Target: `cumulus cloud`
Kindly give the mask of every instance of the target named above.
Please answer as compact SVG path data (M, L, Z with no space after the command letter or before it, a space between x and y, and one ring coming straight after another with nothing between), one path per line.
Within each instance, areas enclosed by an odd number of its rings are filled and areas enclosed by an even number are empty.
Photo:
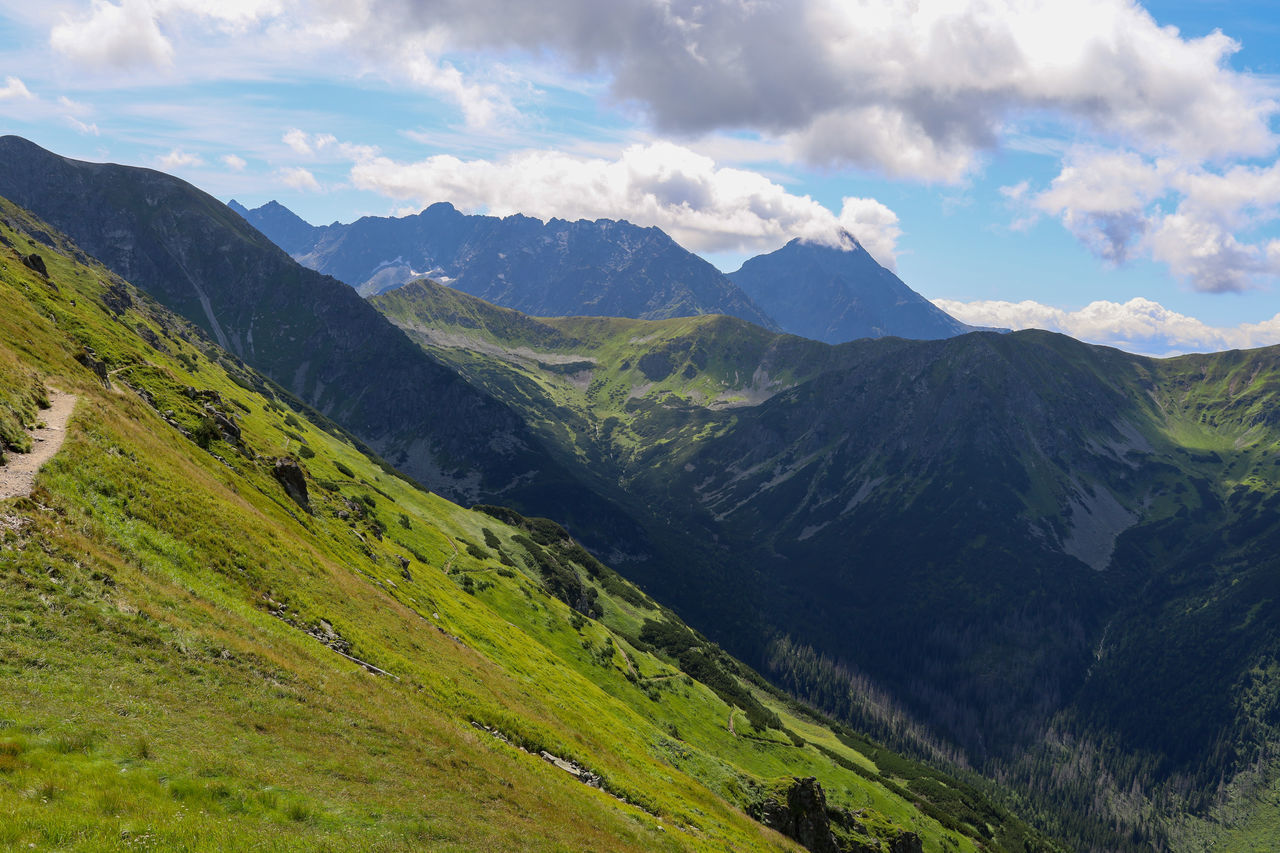
M1225 65L1240 45L1220 32L1190 40L1161 25L1132 0L866 0L798 0L792 4L738 0L554 0L533 5L525 0L241 0L225 3L194 0L94 0L88 15L64 18L50 36L55 49L96 66L170 65L178 39L192 46L204 32L259 36L259 43L299 51L340 46L391 77L405 78L456 102L470 123L483 124L512 110L513 79L495 56L591 73L607 83L615 100L639 106L660 131L693 134L741 128L787 139L811 162L858 165L930 180L956 180L976 168L983 152L997 147L1009 125L1024 116L1051 117L1149 152L1174 152L1194 158L1266 155L1276 144L1268 123L1278 108L1270 90ZM478 58L461 66L449 56Z
M1058 176L1040 193L1028 194L1025 183L1005 191L1012 202L1059 218L1065 227L1101 258L1120 264L1136 252L1166 265L1170 271L1203 292L1243 291L1280 274L1280 240L1254 244L1240 239L1236 232L1280 219L1280 163L1264 167L1237 165L1220 170L1198 163L1146 157L1132 151L1111 151L1089 148L1070 151Z
M442 154L412 163L402 163L374 154L357 160L350 171L353 186L424 205L445 199L466 210L505 215L518 212L545 219L612 218L661 227L687 248L700 251L757 251L773 249L795 236L839 246L847 229L882 263L892 264L900 231L896 214L873 199L846 198L838 216L810 197L796 195L756 172L718 166L712 159L668 142L628 146L617 159L587 158L553 151L527 150L496 160L465 160Z
M123 0L119 5L103 0L93 0L89 14L79 18L64 17L51 31L50 44L55 50L80 63L99 68L167 67L173 64L174 49L172 43L161 31L157 17L156 4L143 0Z
M28 89L21 79L13 76L6 76L4 87L0 87L0 101L13 100L33 100L35 97Z
M312 172L302 167L291 167L277 170L274 175L279 182L294 189L302 191L317 191L322 188Z
M223 56L229 51L289 70L338 55L350 60L350 70L412 85L454 104L470 128L502 124L538 102L540 83L584 79L629 115L643 115L658 133L685 138L730 131L781 145L809 166L861 168L918 181L962 183L980 171L990 153L1047 127L1050 137L1082 140L1049 188L1023 187L1010 201L1024 208L1019 230L1045 215L1054 217L1106 262L1120 264L1137 255L1160 261L1201 291L1246 289L1280 274L1280 245L1249 238L1248 229L1273 221L1275 203L1248 199L1250 181L1271 176L1255 163L1274 157L1280 138L1271 128L1280 108L1276 82L1233 70L1228 63L1240 44L1219 31L1194 39L1158 22L1135 0L831 0L610 0L349 0L92 0L85 14L64 16L51 32L51 46L72 60L97 68L172 67L188 53ZM678 221L693 244L719 246L727 211L701 223L695 198ZM331 138L294 134L284 141L303 157L345 157ZM670 221L681 205L664 198L673 183L650 195L656 221ZM450 163L401 164L445 183ZM741 243L759 239L759 227L747 213ZM201 67L226 69L224 60ZM571 179L567 191L584 193Z
M1063 333L1082 340L1146 354L1165 355L1196 351L1203 352L1250 348L1280 344L1280 312L1269 320L1230 327L1213 327L1195 318L1171 310L1149 299L1133 298L1126 302L1096 301L1078 310L1067 310L1034 302L932 300L935 305L960 320L969 324L1015 329L1039 328Z
M268 22L281 19L288 10L300 11L309 4L290 0L118 0L93 0L87 12L78 16L64 14L50 32L50 45L58 52L75 61L94 68L125 70L152 67L168 68L174 65L177 52L175 41L202 39L211 32L233 37L241 36Z
M247 161L238 155L232 154L228 154L220 158L224 165L233 171L239 172L244 170L247 166Z
M186 152L179 148L175 148L156 160L162 170L170 171L179 168L200 166L204 165L204 159L198 155Z
M282 141L297 154L313 158L322 158L330 160L364 160L375 156L379 153L375 147L341 142L331 133L308 133L296 128L291 128L283 134Z

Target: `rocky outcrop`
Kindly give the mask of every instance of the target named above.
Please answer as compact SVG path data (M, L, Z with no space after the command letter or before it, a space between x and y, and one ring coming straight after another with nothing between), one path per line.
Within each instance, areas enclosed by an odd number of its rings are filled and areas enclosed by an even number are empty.
M80 354L76 355L76 361L94 373L105 387L110 389L111 385L107 367L105 362L97 358L96 353L91 347L85 346Z
M842 853L831 829L824 792L815 777L800 778L796 776L789 788L777 791L748 811L751 815L762 823L796 841L814 853Z
M203 413L216 427L222 438L227 442L238 446L242 446L242 439L241 428L235 421L233 416L227 411L228 407L221 395L216 390L208 389L197 389L191 386L183 388L183 394L194 401L204 403ZM305 494L305 480L302 487Z
M286 493L291 499L305 510L310 511L308 489L303 468L297 461L291 458L284 457L276 459L273 468L273 476L280 482Z
M923 844L921 839L915 832L904 832L891 841L888 849L890 853L923 853Z
M856 812L828 807L823 789L815 777L793 777L788 784L775 787L771 794L749 808L748 813L762 823L794 840L814 853L923 853L922 840L916 833L903 830L890 837L877 837L871 834Z
M39 254L32 253L32 254L20 256L23 264L32 270L47 278L48 272L45 263Z

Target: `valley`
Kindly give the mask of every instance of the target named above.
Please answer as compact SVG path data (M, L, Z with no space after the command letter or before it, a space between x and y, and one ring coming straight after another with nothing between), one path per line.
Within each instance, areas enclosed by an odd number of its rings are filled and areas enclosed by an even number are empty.
M630 506L659 542L656 558L619 564L651 589L663 589L689 618L794 692L906 749L999 774L1015 772L1050 802L1069 795L1078 781L1046 783L1056 742L1105 738L1124 760L1078 778L1090 799L1097 781L1125 767L1122 786L1157 800L1209 785L1225 769L1261 780L1274 719L1244 698L1273 658L1275 625L1232 626L1245 600L1267 600L1278 484L1273 410L1280 387L1277 350L1152 361L1041 333L979 334L937 343L861 342L832 347L710 318L653 322L521 317L423 281L377 297L373 302L425 348L519 410L561 454L637 498ZM1117 795L1114 806L1074 803L1069 833L1092 833L1084 813L1144 823ZM1192 669L1147 669L1173 645ZM1156 840L1137 831L1136 848ZM687 572L694 552L701 570Z

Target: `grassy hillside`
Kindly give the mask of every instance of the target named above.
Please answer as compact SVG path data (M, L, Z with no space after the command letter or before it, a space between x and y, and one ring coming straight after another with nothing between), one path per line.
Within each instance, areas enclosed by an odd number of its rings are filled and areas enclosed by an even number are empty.
M1198 849L1273 824L1279 718L1272 678L1280 652L1280 612L1271 607L1280 575L1280 348L1154 361L1040 332L970 335L944 342L873 341L832 347L765 332L723 317L661 322L526 318L423 282L379 297L373 302L426 348L523 413L570 465L578 463L647 523L659 557L618 565L667 596L685 617L797 694L903 748L979 768L1029 794L1037 818L1080 849Z
M18 450L50 387L79 395L66 443L40 475L33 495L0 503L0 847L76 850L129 849L793 849L794 843L749 817L786 798L793 777L818 777L843 849L909 849L915 838L928 851L1022 849L1039 838L970 788L823 722L779 694L576 545L556 524L497 509L466 511L402 479L344 434L111 273L90 264L51 230L4 202L0 214L0 403L7 445ZM47 278L18 261L33 250L43 256Z

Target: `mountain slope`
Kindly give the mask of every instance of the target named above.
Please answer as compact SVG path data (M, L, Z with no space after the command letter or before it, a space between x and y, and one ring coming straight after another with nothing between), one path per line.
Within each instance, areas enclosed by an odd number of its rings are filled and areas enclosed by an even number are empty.
M551 461L539 441L510 409L458 378L454 371L424 354L346 285L298 265L234 212L185 182L152 170L68 160L14 136L0 138L0 193L25 206L76 241L80 248L210 333L218 343L354 433L419 482L456 500L499 499L604 532L635 551L645 547L633 525Z
M791 792L819 790L792 777L818 777L830 809L807 817L838 849L1011 850L1044 844L966 785L900 759L763 688L757 678L582 550L556 524L503 510L467 511L420 490L366 455L339 429L312 421L306 408L106 269L75 260L83 254L22 211L0 200L0 407L22 427L32 425L51 385L79 396L65 446L44 469L30 498L0 502L0 840L7 847L288 850L796 849L794 842L748 817L788 830ZM35 250L48 272L41 275L18 259Z
M350 284L366 296L386 291L427 273L464 292L537 316L583 315L659 318L723 313L774 329L774 321L708 262L686 251L658 228L642 228L623 221L543 221L518 215L501 218L463 214L447 203L434 204L416 215L399 218L365 217L349 225L335 224L313 230L308 247L297 240L297 223L282 217L280 205L271 203L246 214L247 219L304 264Z
M424 346L515 407L561 456L624 488L662 551L657 559L619 565L651 589L661 589L686 618L798 694L903 746L978 766L1034 794L1040 818L1083 849L1196 849L1235 830L1241 815L1275 814L1259 794L1273 777L1277 716L1267 692L1280 640L1280 620L1267 604L1277 572L1280 424L1280 349L1156 361L1039 332L973 334L941 341L864 340L833 347L754 329L727 318L644 321L522 318L424 282L375 298L374 303ZM1204 796L1221 780L1235 780L1218 798Z
M793 240L775 252L752 258L728 276L787 332L834 344L857 339L891 336L913 339L941 339L977 330L958 321L909 288L897 276L877 263L852 236L845 234L849 249Z

